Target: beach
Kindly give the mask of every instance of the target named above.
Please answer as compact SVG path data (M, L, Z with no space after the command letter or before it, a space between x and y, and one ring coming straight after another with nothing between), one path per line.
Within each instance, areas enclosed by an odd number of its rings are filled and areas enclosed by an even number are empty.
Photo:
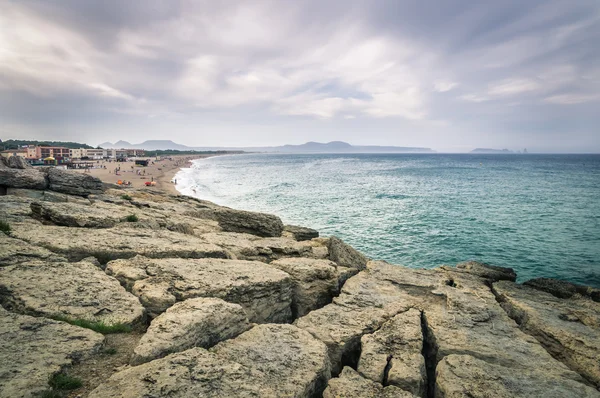
M161 190L169 194L178 195L179 193L175 187L174 177L181 168L190 166L192 160L216 156L215 154L199 154L197 155L180 155L166 156L155 158L151 157L147 166L136 165L134 161L119 162L112 160L97 160L93 161L93 167L88 169L75 169L74 171L91 175L107 183L118 184L119 181L124 182L123 186L134 188L146 188L145 182L153 182L157 183L151 188Z

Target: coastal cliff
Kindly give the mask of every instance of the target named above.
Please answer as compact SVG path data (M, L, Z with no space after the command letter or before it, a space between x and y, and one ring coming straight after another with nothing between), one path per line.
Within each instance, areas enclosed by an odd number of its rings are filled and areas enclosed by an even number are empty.
M111 397L415 397L600 397L600 290L544 278L517 284L514 270L475 262L419 270L370 259L335 237L322 237L309 228L286 226L274 215L235 210L185 196L172 196L156 190L115 189L90 176L54 169L31 169L15 160L0 164L0 324L0 397L72 396ZM61 377L82 382L75 390L56 381Z

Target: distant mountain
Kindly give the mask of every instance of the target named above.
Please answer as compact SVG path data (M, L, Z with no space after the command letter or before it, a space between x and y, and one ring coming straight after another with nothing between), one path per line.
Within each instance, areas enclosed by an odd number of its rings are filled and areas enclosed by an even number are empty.
M131 144L125 141L119 141L114 144L107 142L100 145L103 148L123 148L153 150L173 150L188 151L192 150L203 151L224 151L268 152L291 153L433 153L436 152L429 148L409 147L383 146L354 146L348 143L340 141L334 141L326 143L313 142L309 142L299 145L289 145L265 147L191 147L176 143L169 140L149 140L139 144Z
M469 152L471 153L480 154L510 154L514 153L514 152L507 149L499 149L481 148L477 148Z

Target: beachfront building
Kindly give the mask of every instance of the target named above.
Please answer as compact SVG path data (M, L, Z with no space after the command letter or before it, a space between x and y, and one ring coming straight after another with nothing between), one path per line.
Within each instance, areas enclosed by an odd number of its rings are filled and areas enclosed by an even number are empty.
M87 156L87 152L86 149L83 148L73 149L74 148L70 149L70 157L73 159L80 159L83 157Z
M40 146L36 146L36 159L40 159L53 158L59 163L61 163L70 159L70 148L62 147Z
M22 148L24 149L19 149L5 150L0 152L0 156L7 158L11 157L12 156L16 156L24 158L27 158L27 149Z
M109 156L106 149L88 149L87 148L86 153L87 158L94 159L102 159Z
M38 159L37 156L37 150L35 145L30 145L23 148L26 149L27 153L27 154L26 158L32 160Z

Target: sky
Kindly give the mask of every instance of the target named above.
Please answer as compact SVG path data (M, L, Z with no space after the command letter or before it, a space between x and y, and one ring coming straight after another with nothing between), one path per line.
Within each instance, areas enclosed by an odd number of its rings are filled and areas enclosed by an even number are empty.
M0 138L77 141L94 145L121 140L137 143L151 139L168 139L190 146L263 146L339 140L358 145L390 145L428 147L441 152L465 152L477 147L519 149L526 148L531 152L600 152L600 0L443 0L398 0L198 1L114 0L92 1L68 0L0 0Z

